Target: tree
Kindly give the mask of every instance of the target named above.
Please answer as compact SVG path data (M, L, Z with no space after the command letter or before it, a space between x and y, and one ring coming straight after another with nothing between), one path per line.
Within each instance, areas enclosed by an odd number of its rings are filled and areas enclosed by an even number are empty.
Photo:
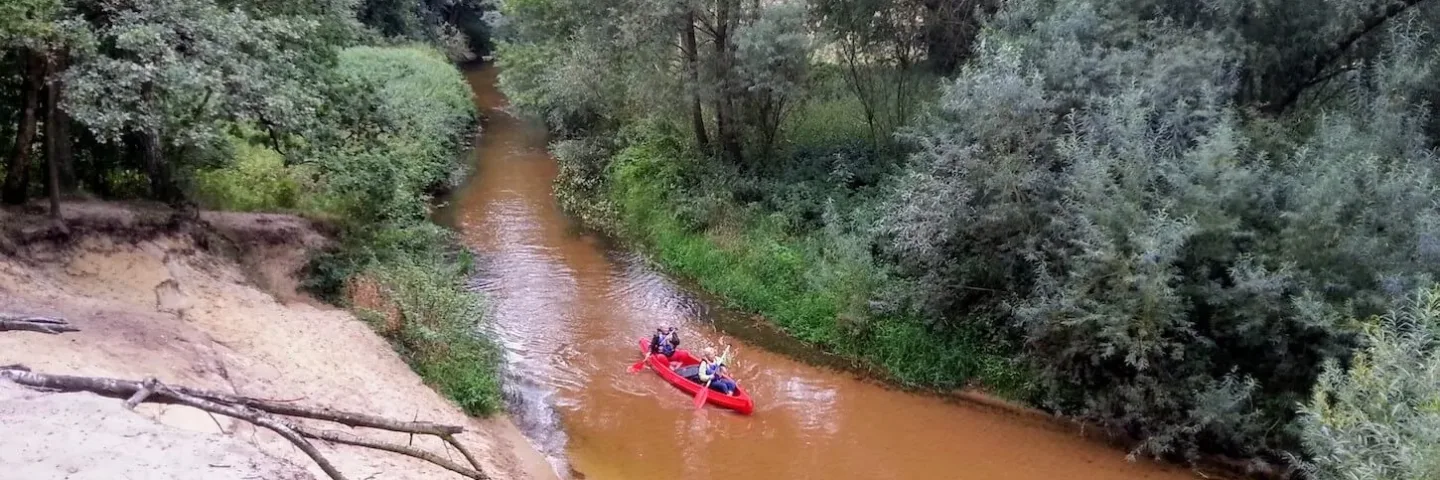
M813 1L812 7L821 27L837 48L840 62L845 69L847 82L861 103L866 122L870 130L870 141L875 148L889 144L893 133L911 118L919 86L914 76L925 54L926 29L924 3L911 0L826 1Z
M27 200L30 177L30 156L37 129L41 93L44 89L45 69L46 64L44 54L28 48L23 51L23 94L15 141L7 169L0 201L10 204L21 204Z
M745 125L753 131L754 142L758 144L756 156L761 159L770 159L781 126L786 117L803 96L812 47L805 31L805 11L799 5L782 5L764 9L756 14L758 18L751 23L740 27L736 34L735 57L742 90L746 93L743 103Z
M283 124L298 123L312 111L318 100L309 89L298 86L307 80L294 75L299 51L287 47L298 44L317 25L314 21L292 18L256 18L240 10L224 10L211 0L162 0L156 1L100 0L81 9L85 19L93 26L94 48L76 53L77 59L64 80L68 88L66 104L75 119L88 127L102 140L116 143L130 134L137 138L153 196L174 203L183 199L176 181L176 163L187 161L191 148L218 143L225 127L233 122L258 121Z
M468 61L478 56L488 54L491 47L489 37L489 26L483 19L494 7L491 0L434 0L412 1L390 0L359 0L358 16L360 21L376 29L384 36L431 43L442 49L454 61Z

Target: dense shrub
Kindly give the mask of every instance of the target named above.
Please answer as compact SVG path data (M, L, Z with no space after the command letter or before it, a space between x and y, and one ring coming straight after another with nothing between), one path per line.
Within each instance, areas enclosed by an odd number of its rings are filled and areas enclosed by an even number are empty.
M430 259L403 258L379 264L367 275L376 279L383 287L382 293L397 306L400 317L400 328L390 337L420 375L439 389L441 393L454 400L467 412L474 415L486 415L499 411L503 406L497 366L501 361L493 345L477 334L476 321L482 317L483 311L478 297L464 288L463 283L469 273L468 263Z
M291 153L291 162L246 128L247 137L231 137L229 165L198 171L195 178L192 195L208 207L252 211L292 211L328 219L343 227L339 247L314 258L306 285L335 302L347 302L342 293L349 282L360 277L378 283L380 296L397 307L401 328L379 328L424 379L472 414L491 414L502 407L498 382L499 359L492 346L476 332L483 317L477 294L463 287L470 272L468 258L451 232L428 222L430 192L449 186L454 179L463 177L468 166L464 161L476 118L470 92L459 72L434 50L420 45L400 48L356 47L340 52L336 78L363 93L351 101L354 129L332 138L323 134L301 140Z
M1313 397L1301 410L1302 439L1313 460L1305 464L1305 470L1319 480L1333 480L1361 478L1415 480L1440 477L1440 394L1440 319L1440 289L1429 287L1415 296L1413 303L1399 307L1384 316L1374 317L1364 322L1364 346L1356 352L1347 370L1334 361L1328 362L1317 383Z
M192 195L203 207L221 210L248 211L292 211L299 208L303 193L307 188L306 175L286 165L284 157L272 149L232 137L233 158L230 165L220 168L199 170L195 176Z
M340 76L347 83L361 87L373 104L361 106L371 112L362 122L372 127L362 132L366 138L346 138L332 144L315 146L305 163L314 165L321 177L320 185L334 213L362 224L392 221L411 221L425 217L428 210L429 193L463 176L468 166L467 157L461 153L469 143L476 117L470 91L458 71L434 50L421 47L388 48L356 47L341 52L337 68Z

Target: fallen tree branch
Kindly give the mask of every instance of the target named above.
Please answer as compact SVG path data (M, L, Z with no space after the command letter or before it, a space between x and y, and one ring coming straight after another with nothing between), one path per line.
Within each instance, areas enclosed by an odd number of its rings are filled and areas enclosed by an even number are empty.
M382 450L413 457L424 460L469 478L480 480L488 480L489 477L477 470L470 469L428 452L412 447L362 438L348 433L314 429L301 425L297 425L295 430L303 436L336 443Z
M186 392L200 397L240 404L270 413L311 419L329 421L352 427L363 427L410 433L441 436L464 432L464 427L416 421L400 421L372 415L343 411L322 407L304 407L288 403L244 397L209 391L181 389Z
M346 480L345 476L341 473L311 444L297 432L294 425L262 412L242 406L225 405L178 392L156 381L155 386L156 393L177 401L182 404L203 410L245 420L273 431L293 444L308 456L333 480Z
M67 321L60 318L4 313L0 313L0 332L7 331L26 331L56 335L62 333L80 331L74 327Z
M153 378L140 381L108 378L42 374L30 371L22 365L0 367L0 377L28 387L64 392L84 391L123 400L127 409L144 402L184 405L244 420L275 432L293 444L313 460L334 480L346 480L306 438L381 450L417 458L473 479L488 479L477 459L453 436L463 431L463 427L425 422L401 421L370 415L324 408L315 408L285 404L211 391L166 385ZM432 435L459 449L473 468L468 468L419 449L311 428L271 416L279 415L328 421L354 427L367 427L404 433Z
M141 382L141 388L124 402L125 408L132 410L139 404L146 400L148 397L154 393L158 384L158 380L151 378Z
M440 435L443 440L460 451L463 456L477 472L483 472L483 468L475 457L471 453L468 449L463 446L452 434Z
M425 422L415 422L399 421L377 416L322 407L307 407L273 401L245 397L214 391L175 386L170 388L180 393L219 402L241 405L274 414L334 422L353 427L366 427L408 433L442 436L464 432L463 427ZM35 375L25 382L15 378L11 380L28 386L70 391L83 390L102 394L111 393L106 396L131 395L142 388L141 382L117 379L40 374ZM0 376L7 376L4 370L0 370Z

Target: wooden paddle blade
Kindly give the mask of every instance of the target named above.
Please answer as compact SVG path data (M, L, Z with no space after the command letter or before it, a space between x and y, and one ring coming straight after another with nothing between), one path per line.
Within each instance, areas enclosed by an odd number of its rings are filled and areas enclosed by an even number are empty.
M695 408L698 409L702 408L704 404L709 391L710 391L709 386L711 382L707 381L703 388L698 392L695 398Z

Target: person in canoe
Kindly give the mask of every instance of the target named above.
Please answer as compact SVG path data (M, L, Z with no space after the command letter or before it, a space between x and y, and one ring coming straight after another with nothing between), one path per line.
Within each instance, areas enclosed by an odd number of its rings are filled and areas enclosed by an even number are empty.
M695 383L703 385L709 382L710 389L728 395L734 395L736 390L736 383L729 378L728 371L725 366L726 356L722 355L717 357L714 347L705 347L702 351L702 356L700 364L675 370L680 374Z
M652 336L650 344L650 354L662 354L667 357L673 355L680 344L680 340L675 327L671 326L661 325Z

